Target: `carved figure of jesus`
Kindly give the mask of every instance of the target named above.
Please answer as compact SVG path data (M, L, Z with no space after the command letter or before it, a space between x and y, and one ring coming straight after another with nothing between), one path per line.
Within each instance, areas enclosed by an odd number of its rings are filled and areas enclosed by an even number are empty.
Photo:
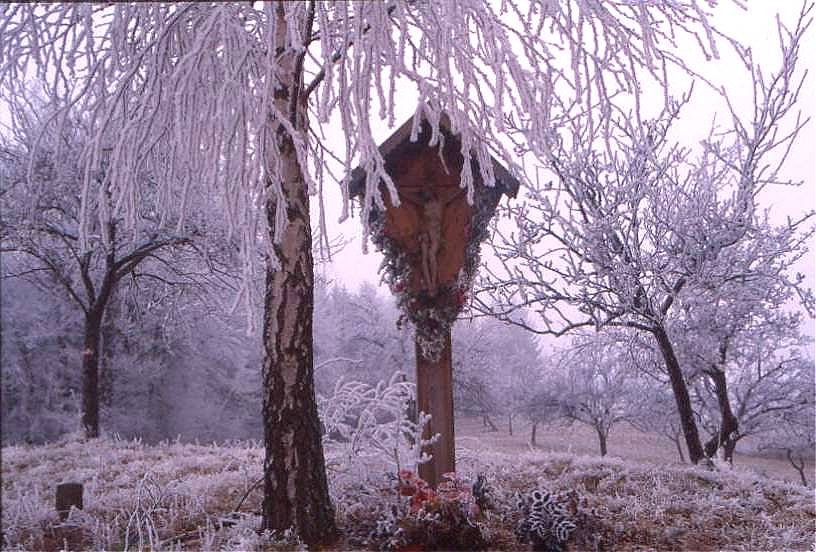
M402 197L419 209L420 221L420 229L417 237L420 249L422 277L425 288L432 297L437 293L439 282L438 257L443 245L443 222L445 210L448 205L463 194L463 190L456 189L448 193L446 198L440 198L438 194L424 189L414 193L406 190L401 190Z
M442 240L442 219L445 206L438 197L434 196L422 205L423 228L419 237L421 253L423 274L427 289L431 295L435 295L438 285L438 257Z

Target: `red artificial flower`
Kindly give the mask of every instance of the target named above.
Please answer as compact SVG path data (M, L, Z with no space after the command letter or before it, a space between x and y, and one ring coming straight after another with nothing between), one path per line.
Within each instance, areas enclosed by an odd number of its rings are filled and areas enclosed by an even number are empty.
M426 502L430 501L436 498L436 494L424 481L420 480L424 484L413 496L411 500L410 511L414 513L420 510Z
M417 483L414 474L409 470L404 469L399 471L399 491L402 496L414 496L417 490Z

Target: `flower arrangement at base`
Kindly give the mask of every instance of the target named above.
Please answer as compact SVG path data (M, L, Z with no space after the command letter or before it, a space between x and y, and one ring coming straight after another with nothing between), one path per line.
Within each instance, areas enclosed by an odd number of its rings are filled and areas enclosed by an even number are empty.
M482 514L482 508L474 495L472 486L454 473L443 474L445 480L435 489L422 479L409 470L400 470L398 486L400 496L408 499L408 513L398 521L401 545L395 549L404 552L410 550L485 550L488 545L476 521Z

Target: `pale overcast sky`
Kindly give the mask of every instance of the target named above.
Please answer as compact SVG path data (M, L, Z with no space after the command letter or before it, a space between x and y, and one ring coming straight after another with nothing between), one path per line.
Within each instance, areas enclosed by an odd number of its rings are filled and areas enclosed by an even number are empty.
M729 33L752 48L755 61L770 70L776 70L780 58L775 18L778 10L784 23L793 26L802 3L792 0L774 2L753 0L746 12L729 3L716 10L715 23L724 33ZM787 216L796 217L816 208L816 121L811 120L802 132L783 170L783 177L804 182L799 188L777 186L766 190L761 197L763 205L771 207L775 220L784 221ZM366 256L361 253L361 227L359 219L351 219L340 225L335 223L340 211L338 193L326 197L330 229L355 240L336 256L334 262L323 270L327 276L355 290L364 281L379 283L377 271L381 261L381 255L371 248ZM691 48L700 61L694 66L709 78L729 88L729 94L743 113L750 113L750 79L743 65L737 61L730 47L724 43L720 45L722 59L708 64ZM729 116L719 95L704 86L696 86L692 106L686 109L681 123L692 144L704 138L713 116L717 111L717 120L724 125L729 121ZM815 30L811 28L801 49L798 70L799 76L807 69L808 75L800 97L800 108L804 117L813 117L816 112L816 64L812 55L816 48ZM798 271L806 273L810 287L814 287L814 273L816 266L812 243L810 254L799 263ZM397 117L397 126L413 113L415 102L407 101L402 117ZM382 140L388 137L393 131L383 124L375 128ZM813 321L809 321L809 333L813 336ZM678 78L678 89L684 85L682 78ZM384 294L390 293L385 286L379 289Z

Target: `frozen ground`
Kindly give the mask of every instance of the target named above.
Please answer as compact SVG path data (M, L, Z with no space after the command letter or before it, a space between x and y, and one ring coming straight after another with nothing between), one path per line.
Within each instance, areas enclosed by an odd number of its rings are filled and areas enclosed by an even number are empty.
M539 425L536 438L537 444L534 450L530 446L530 424L525 421L514 420L513 435L508 434L507 420L493 419L500 431L492 432L486 430L479 418L456 418L457 441L464 447L483 447L508 453L536 450L544 452L566 452L584 455L599 455L599 446L594 431L587 426L575 423L571 425ZM626 424L620 424L613 427L608 440L609 455L627 460L665 465L682 465L674 443L666 437L641 432ZM756 441L747 438L740 442L736 452L734 466L736 470L752 472L772 478L795 483L800 482L800 477L782 453L756 452ZM805 465L805 471L812 485L816 469L812 455Z
M300 548L297 542L283 535L257 535L261 492L256 486L264 452L256 445L204 446L174 443L151 446L105 438L91 444L75 437L42 447L15 446L2 449L2 505L3 549L48 550L71 549L146 549L271 550ZM507 433L482 435L477 421L460 422L459 472L467 479L480 472L488 475L494 504L475 520L491 549L527 549L516 542L512 527L517 518L512 494L538 488L569 494L579 515L572 550L599 548L615 550L811 550L816 521L813 490L741 469L719 471L614 458L602 459L585 453L574 435L573 454L523 450L526 433L514 436L520 447L500 446ZM332 491L343 536L331 549L379 548L385 541L376 524L391 512L407 516L406 499L398 494L391 466L372 457L364 472L347 472L333 447L328 453ZM85 484L85 509L72 512L67 522L60 524L53 505L55 485L66 480ZM550 437L540 436L545 447Z

